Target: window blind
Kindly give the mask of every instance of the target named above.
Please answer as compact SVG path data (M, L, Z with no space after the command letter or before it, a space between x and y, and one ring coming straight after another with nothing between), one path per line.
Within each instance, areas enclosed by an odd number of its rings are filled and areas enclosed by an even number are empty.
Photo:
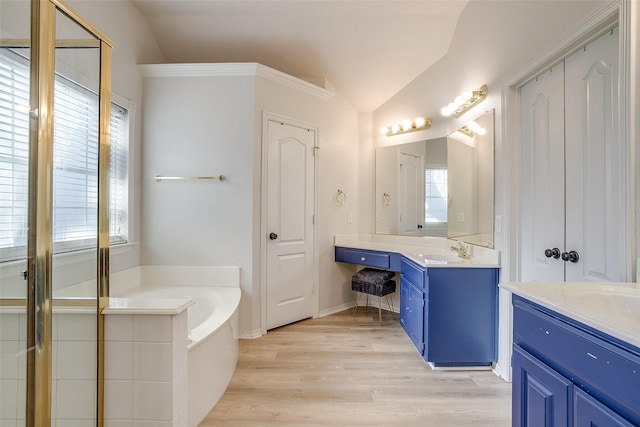
M446 168L425 168L425 223L448 223L448 172Z
M98 95L57 74L54 87L53 208L53 233L54 253L95 247L97 236L98 107ZM27 60L12 52L3 50L0 54L0 261L23 258L26 254L27 231L28 171L28 152L29 148L28 131L29 65ZM128 182L128 111L124 108L112 103L111 112L110 215L111 244L127 242Z

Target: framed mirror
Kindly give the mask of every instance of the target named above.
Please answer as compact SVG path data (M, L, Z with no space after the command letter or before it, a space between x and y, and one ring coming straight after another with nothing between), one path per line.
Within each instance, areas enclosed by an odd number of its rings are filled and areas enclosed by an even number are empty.
M494 181L494 111L490 110L472 123L448 136L385 147L376 148L376 234L447 237L486 247L493 247Z

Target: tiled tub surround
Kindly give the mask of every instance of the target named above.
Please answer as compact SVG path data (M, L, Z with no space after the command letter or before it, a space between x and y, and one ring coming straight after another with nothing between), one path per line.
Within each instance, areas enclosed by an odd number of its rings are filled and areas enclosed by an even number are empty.
M196 303L188 307L188 319L176 325L185 330L174 331L175 319L171 321L171 337L180 341L178 346L172 341L172 356L163 353L161 358L153 350L168 351L167 320L150 313L157 323L147 330L146 347L152 360L156 361L161 384L172 383L172 396L168 396L166 389L152 387L151 395L141 388L132 390L135 398L139 390L150 404L162 405L166 416L168 408L174 412L170 415L178 417L166 423L155 422L149 425L184 426L195 427L208 413L226 390L236 366L238 354L238 308L240 300L239 267L164 267L142 266L113 275L111 280L112 300L109 308L105 310L107 339L111 339L108 330L112 318L117 319L128 310L125 305L136 305L143 301L153 306L155 301L179 301L184 298ZM128 408L122 413L122 406L105 404L105 421L109 421L111 426L130 425L113 422L129 420L121 417L129 415ZM120 355L114 348L115 354L109 353L106 358L105 375L107 381L111 380L108 361ZM136 337L136 317L142 314L131 314L133 323L134 345L138 345L140 336ZM116 330L128 331L129 319L125 318ZM117 341L128 356L127 334L122 341ZM188 408L187 417L183 417L180 404L182 397ZM186 376L181 376L181 362L186 361L187 369ZM161 330L165 331L162 341L156 333ZM107 348L116 342L106 341ZM108 400L110 390L105 383ZM132 363L136 363L135 352ZM134 369L133 376L139 376ZM175 377L169 378L169 372ZM152 383L148 378L144 382Z
M52 426L95 426L96 388L96 370L95 366L96 354L96 317L94 308L86 307L62 307L54 306L52 317ZM25 426L26 359L26 315L24 306L6 307L0 307L0 427Z
M149 425L158 426L196 426L223 394L235 369L238 349L237 329L240 296L238 267L139 267L111 275L112 300L105 314L105 425L109 427ZM95 386L96 319L94 309L83 307L59 307L55 304L53 312L52 327L53 343L52 426L93 426L96 403ZM25 308L18 306L0 308L0 427L23 426L25 409L26 323ZM83 295L83 288L92 286L89 282L59 291L55 295Z
M188 412L188 356L187 351L188 329L187 309L194 302L189 298L155 299L121 299L113 298L113 307L105 309L105 409L104 420L107 427L143 425L166 426L187 426Z

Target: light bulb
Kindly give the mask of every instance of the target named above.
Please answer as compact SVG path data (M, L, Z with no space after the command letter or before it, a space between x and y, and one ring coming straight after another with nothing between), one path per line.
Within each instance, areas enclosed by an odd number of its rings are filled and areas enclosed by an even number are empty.
M468 100L472 98L473 94L473 92L471 91L464 91L462 95L463 99L468 101Z
M450 116L452 114L451 110L447 105L440 110L441 115L445 116L446 117Z
M396 124L393 124L391 127L392 134L393 133L397 133L400 129L400 125Z
M414 121L416 128L421 128L425 126L426 122L425 118L421 117L418 117L414 119Z
M462 96L458 96L454 99L454 103L456 107L458 107L462 105L465 101Z
M380 132L384 135L388 134L390 131L390 130L387 126L383 126L382 128L381 126Z
M482 128L478 129L477 133L482 136L486 134L486 129L481 127Z
M412 127L412 123L410 120L406 120L404 121L403 121L401 126L403 131L406 131L411 129Z

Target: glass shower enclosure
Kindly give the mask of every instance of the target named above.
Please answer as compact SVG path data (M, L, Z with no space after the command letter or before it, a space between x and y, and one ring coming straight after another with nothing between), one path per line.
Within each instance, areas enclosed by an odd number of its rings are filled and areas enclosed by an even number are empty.
M0 426L101 425L104 404L103 385L104 323L100 313L107 301L109 269L109 200L108 193L111 56L112 42L60 0L1 0L0 6Z

